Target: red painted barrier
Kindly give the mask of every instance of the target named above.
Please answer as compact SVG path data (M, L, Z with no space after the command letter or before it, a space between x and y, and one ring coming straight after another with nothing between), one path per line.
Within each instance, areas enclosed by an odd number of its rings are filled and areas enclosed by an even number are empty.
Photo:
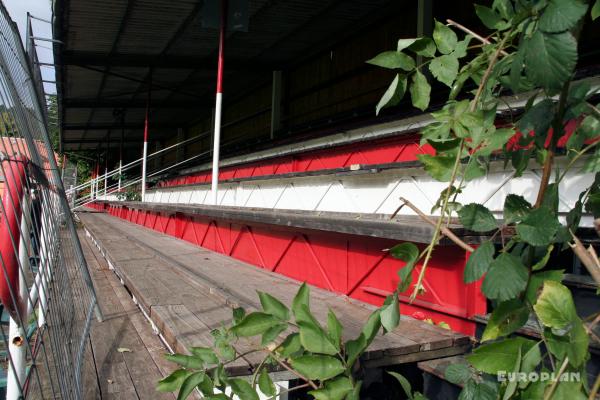
M22 201L25 184L25 157L18 156L13 159L2 160L2 170L5 175L4 187L1 195L3 208L0 213L0 300L5 308L13 317L17 315L17 307L20 307L21 301L19 297L19 268L18 251L21 234L20 227L22 211Z
M257 224L249 225L180 214L165 214L129 208L121 205L101 203L92 205L95 209L105 210L112 215L237 259L334 292L376 305L381 305L386 296L394 290L399 280L397 273L404 263L390 257L386 249L398 242L392 240ZM435 323L446 322L454 330L471 335L475 334L475 324L471 318L476 314L486 314L486 302L480 291L480 282L467 285L462 282L463 271L467 257L465 251L453 246L439 246L429 266L424 285L427 293L419 296L413 304L408 304L408 297L402 297L401 313L421 319L431 318ZM415 280L420 268L416 267Z
M219 172L219 181L223 180L304 172L349 167L356 164L367 165L411 161L417 160L416 154L432 154L433 150L429 145L419 146L419 137L415 135L400 135L390 138L358 143L326 149L306 152L299 154L277 157L271 159L221 168ZM162 181L156 186L167 187L188 184L206 183L211 181L211 170L206 170L200 172Z

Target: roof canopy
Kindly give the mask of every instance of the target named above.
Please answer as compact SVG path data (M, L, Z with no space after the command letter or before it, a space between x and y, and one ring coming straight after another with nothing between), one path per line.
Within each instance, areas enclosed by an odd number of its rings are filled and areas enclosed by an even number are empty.
M186 127L200 116L210 115L214 100L218 36L217 30L201 26L202 1L184 0L55 0L55 37L65 43L55 46L63 150L95 148L109 136L116 145L124 128L126 145L140 143L148 91L151 86L151 118L154 138L173 135L177 127ZM249 32L228 32L226 42L225 83L226 101L239 97L271 78L273 70L282 69L324 49L364 25L389 12L390 0L249 0Z

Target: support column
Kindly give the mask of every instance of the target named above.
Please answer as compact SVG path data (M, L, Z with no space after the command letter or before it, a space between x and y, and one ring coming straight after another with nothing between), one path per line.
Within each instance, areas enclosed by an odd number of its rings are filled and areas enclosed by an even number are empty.
M151 98L152 82L152 71L151 69L150 74L148 89L148 93L146 109L144 129L144 140L143 147L142 166L141 189L141 201L144 202L145 200L146 184L147 162L148 140L149 110Z
M124 117L122 117L122 123L121 136L119 150L119 160L118 181L118 190L120 193L122 182L122 176L123 154L124 132Z
M427 36L431 37L433 30L433 0L418 0L417 30L417 37ZM421 65L423 62L423 57L419 55L417 57L417 65Z
M220 30L219 41L218 67L217 76L216 98L215 107L215 122L214 129L213 152L212 178L211 181L211 192L212 204L217 205L218 203L218 190L219 168L221 123L222 105L222 86L224 62L224 51L226 26L227 4L227 0L221 0Z
M272 95L271 118L271 127L270 136L272 140L275 136L275 134L281 127L281 110L282 88L282 71L273 71L272 88Z

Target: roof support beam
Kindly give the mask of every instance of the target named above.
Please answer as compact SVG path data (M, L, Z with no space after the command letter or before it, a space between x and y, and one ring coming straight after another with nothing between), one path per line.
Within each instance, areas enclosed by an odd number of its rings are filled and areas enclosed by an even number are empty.
M70 123L63 124L62 128L64 131L71 130L98 130L121 129L121 128L128 129L137 129L141 131L144 127L144 121L141 121L137 123L125 123L124 125L118 122L102 123L93 123L89 124L83 123L76 123L68 124ZM176 133L176 129L181 126L181 123L153 123L153 128L160 129L174 129L174 134Z
M216 62L215 57L197 57L168 55L140 54L111 54L82 51L65 51L63 54L62 65L90 66L120 67L159 68L180 69L195 70L204 70L211 72L216 71ZM262 71L274 68L275 66L263 63L249 62L246 60L238 60L232 59L228 64L228 69L249 71Z
M96 99L94 98L71 98L63 100L63 106L72 109L102 108L106 109L123 108L131 109L133 108L146 109L146 99L126 100ZM213 104L208 101L191 101L187 102L183 101L159 101L153 102L151 106L152 109L189 109L210 108Z

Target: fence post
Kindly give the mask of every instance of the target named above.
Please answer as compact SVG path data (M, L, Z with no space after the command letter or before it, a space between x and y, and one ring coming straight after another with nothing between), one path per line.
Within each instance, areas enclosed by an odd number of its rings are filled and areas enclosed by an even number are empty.
M29 213L29 209L26 192L24 193L21 202L22 209L21 213L19 247L18 251L19 259L19 294L15 293L17 305L20 309L19 314L22 321L16 321L11 315L9 323L9 348L10 360L7 378L7 389L6 400L16 400L22 398L22 389L24 385L26 377L26 332L21 323L27 323L29 319L27 303L23 303L28 297L28 290L24 272L25 265L29 265L29 254L28 252L30 244L29 225L26 219Z
M219 44L217 80L216 95L214 128L213 151L212 175L211 188L212 201L214 205L218 205L218 192L219 170L220 146L221 123L222 107L222 96L223 92L222 87L224 63L224 52L227 10L227 0L221 0L221 12L220 21Z

